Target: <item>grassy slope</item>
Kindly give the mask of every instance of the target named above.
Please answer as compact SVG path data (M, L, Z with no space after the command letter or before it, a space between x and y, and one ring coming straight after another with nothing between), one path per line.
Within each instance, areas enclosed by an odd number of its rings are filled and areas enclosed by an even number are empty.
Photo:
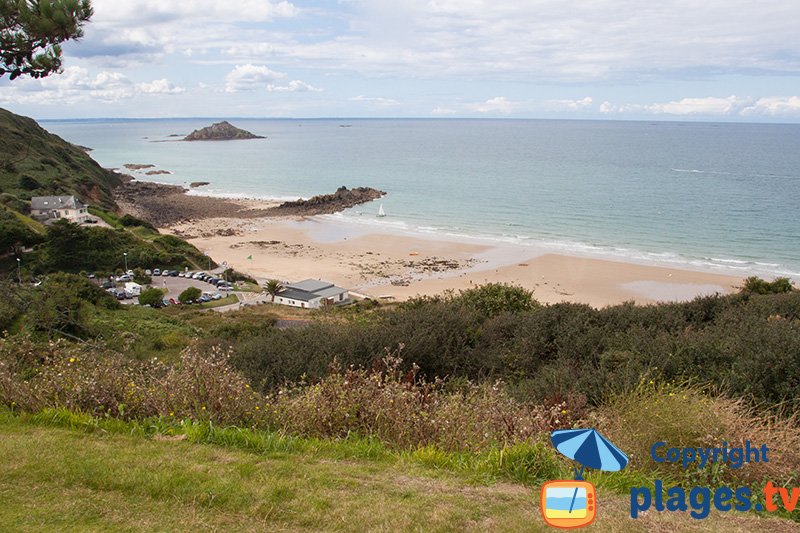
M0 185L2 192L17 195L20 199L28 200L31 195L75 194L88 203L113 210L116 206L111 194L111 188L119 183L119 177L113 173L102 168L81 149L48 132L39 126L34 120L11 113L0 108ZM26 191L20 187L19 177L26 174L38 181L41 187L34 191Z
M545 531L535 500L536 490L512 484L474 485L457 476L386 458L367 460L348 457L345 444L322 450L256 453L230 447L195 444L167 437L144 438L121 423L116 430L94 432L44 425L41 419L22 418L0 412L0 496L3 502L0 531L88 531L189 530L272 531L294 530L449 531ZM594 531L715 531L800 530L798 524L782 521L766 521L750 514L713 515L706 521L696 521L681 515L651 513L635 522L627 518L627 498L602 492L601 511Z

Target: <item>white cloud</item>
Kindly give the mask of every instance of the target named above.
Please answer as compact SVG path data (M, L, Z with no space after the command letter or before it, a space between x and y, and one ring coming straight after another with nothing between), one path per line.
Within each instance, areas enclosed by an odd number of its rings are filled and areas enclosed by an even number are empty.
M348 101L359 102L363 102L372 103L384 106L392 106L399 105L400 102L394 99L379 97L370 97L363 95L359 95L357 96L348 98Z
M455 109L442 107L437 105L431 112L432 115L443 116L454 115L458 113Z
M320 92L323 90L300 80L292 80L286 85L277 85L271 84L267 85L267 90L271 92Z
M580 111L586 110L592 106L593 102L592 97L586 97L580 100L558 99L549 100L545 102L546 106L552 109L559 110L559 109L563 110Z
M271 84L286 77L285 73L276 72L263 65L244 64L246 65L237 65L226 77L225 90L228 92L235 92L250 91L266 87Z
M688 115L730 115L737 114L750 103L749 99L733 96L724 98L716 97L690 98L686 98L676 101L646 105L644 109L649 112L655 114Z
M689 97L669 102L645 104L614 104L605 100L599 107L600 112L606 114L646 114L684 116L745 118L750 117L775 117L800 118L800 96L776 96L757 98L732 95L727 97Z
M259 22L281 17L293 17L299 13L298 8L288 1L252 0L227 0L223 3L216 0L171 0L167 2L160 0L139 0L135 2L123 0L95 0L92 3L96 12L92 22L101 23L117 22L134 25L138 23L163 23L179 19L183 21L212 21L218 23L245 22Z
M21 79L19 83L5 86L0 89L0 101L32 104L59 105L86 102L112 103L133 98L141 94L178 94L186 91L182 88L174 85L165 79L135 84L126 76L118 72L101 71L93 77L87 68L71 66L65 69L63 73L38 80L28 79Z
M146 83L141 83L136 86L138 91L149 94L180 94L186 92L185 88L176 86L166 79L161 79Z
M800 96L791 96L787 97L767 97L758 99L754 104L743 109L741 113L743 116L756 115L765 115L777 117L782 116L789 116L800 117Z
M471 110L481 113L495 113L508 114L512 112L517 104L508 100L505 97L499 96L490 99L485 102L481 103L472 104L468 106Z

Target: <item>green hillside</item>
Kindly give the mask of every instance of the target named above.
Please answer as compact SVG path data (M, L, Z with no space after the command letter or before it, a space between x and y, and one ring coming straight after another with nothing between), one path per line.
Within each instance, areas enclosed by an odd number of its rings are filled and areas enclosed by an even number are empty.
M82 149L46 131L32 119L15 114L0 108L0 190L2 202L18 210L20 205L15 199L27 201L33 196L74 194L87 203L109 209L117 209L111 193L112 188L120 183L119 175L104 169Z

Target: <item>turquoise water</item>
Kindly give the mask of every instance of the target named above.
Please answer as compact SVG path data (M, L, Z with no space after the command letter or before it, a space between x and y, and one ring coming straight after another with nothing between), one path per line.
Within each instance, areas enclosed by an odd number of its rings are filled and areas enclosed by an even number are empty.
M204 191L211 194L294 199L332 191L339 186L372 186L390 193L380 202L357 207L334 218L408 231L478 237L561 252L737 273L800 276L800 125L785 125L643 122L514 120L271 120L237 119L232 123L269 139L218 143L177 143L170 134L184 134L213 122L209 119L45 121L42 126L72 142L94 148L92 156L104 166L118 167L126 163L154 164L175 174L152 178L167 183L212 182ZM388 217L377 219L378 203L383 204Z

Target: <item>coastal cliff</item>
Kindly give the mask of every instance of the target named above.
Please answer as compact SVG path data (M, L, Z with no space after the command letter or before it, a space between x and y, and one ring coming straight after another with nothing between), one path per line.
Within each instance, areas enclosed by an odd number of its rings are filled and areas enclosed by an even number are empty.
M227 121L223 121L201 129L195 130L184 138L185 141L205 141L234 140L262 139L265 138L234 126Z

